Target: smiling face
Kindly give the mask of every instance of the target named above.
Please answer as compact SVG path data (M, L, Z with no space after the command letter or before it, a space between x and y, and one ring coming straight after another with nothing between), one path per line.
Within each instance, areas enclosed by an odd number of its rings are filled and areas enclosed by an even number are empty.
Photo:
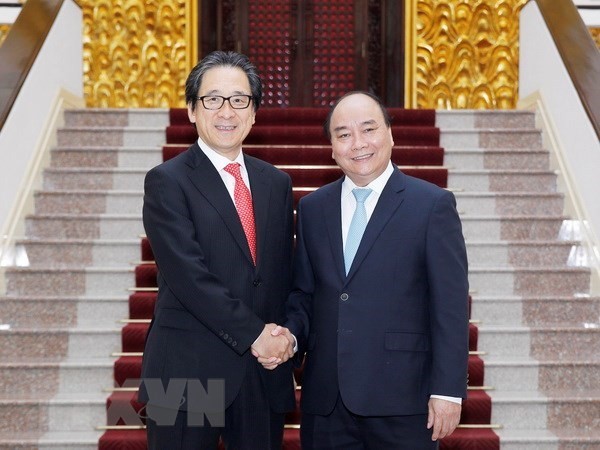
M358 186L365 186L383 173L389 162L394 144L390 127L387 126L381 109L377 102L364 94L357 93L342 99L337 105L331 116L330 126L332 149L332 157L348 177Z
M201 101L197 101L194 110L188 103L188 116L190 121L195 124L199 137L209 146L218 153L233 161L241 150L242 143L250 131L255 119L255 111L253 103L246 109L233 109L227 100L219 110L208 110L204 108ZM216 95L227 97L234 95L252 95L248 78L244 71L240 68L225 66L218 66L207 70L202 79L198 93L198 97L209 95Z

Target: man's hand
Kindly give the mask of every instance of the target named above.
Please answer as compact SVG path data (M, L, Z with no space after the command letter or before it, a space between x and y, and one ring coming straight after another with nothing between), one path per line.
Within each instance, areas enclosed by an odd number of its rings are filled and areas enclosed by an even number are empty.
M252 353L265 368L271 370L275 368L280 364L287 361L293 354L294 341L287 329L271 323L266 325L256 341L251 348Z
M437 398L430 398L428 405L428 417L427 428L429 429L433 428L432 440L435 441L443 438L451 434L459 424L461 409L461 404Z
M296 340L292 334L287 328L278 325L271 330L271 336L283 336L289 341L291 353L289 353L289 357L293 356L296 345ZM258 361L267 369L271 370L277 367L277 365L281 363L286 362L288 358L284 359L279 363L272 363L269 358L257 357Z

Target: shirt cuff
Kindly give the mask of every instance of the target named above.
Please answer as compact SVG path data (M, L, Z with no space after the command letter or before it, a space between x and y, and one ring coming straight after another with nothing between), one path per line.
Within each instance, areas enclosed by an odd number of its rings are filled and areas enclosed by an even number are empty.
M435 398L448 401L459 404L462 404L462 398L458 397L454 397L438 395L431 395L430 398Z

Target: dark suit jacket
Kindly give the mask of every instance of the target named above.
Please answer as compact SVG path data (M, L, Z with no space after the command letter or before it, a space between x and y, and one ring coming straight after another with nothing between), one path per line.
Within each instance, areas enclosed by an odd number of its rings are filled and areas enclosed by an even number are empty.
M302 408L306 413L325 415L332 411L339 393L348 409L359 415L374 416L426 414L430 394L466 397L468 350L468 291L466 250L453 194L421 180L406 175L395 168L380 197L366 229L349 273L345 275L341 229L341 179L303 198L298 207L293 289L288 302L288 326L298 339L301 351L306 350L302 392Z
M142 378L161 378L166 387L170 378L198 378L207 390L207 379L225 380L225 405L229 406L236 396L248 365L258 363L249 350L267 322L283 323L284 309L291 282L291 257L293 242L293 198L289 176L263 161L244 155L253 198L257 238L257 266L254 267L243 229L233 202L218 172L196 143L180 155L150 170L146 176L143 212L144 226L154 253L159 272L158 281L159 291L153 319L148 334L143 359ZM284 412L294 408L293 383L290 364L285 364L273 371L261 370L270 405L275 412ZM141 402L161 403L149 397L143 385L139 397ZM188 408L185 402L181 409Z

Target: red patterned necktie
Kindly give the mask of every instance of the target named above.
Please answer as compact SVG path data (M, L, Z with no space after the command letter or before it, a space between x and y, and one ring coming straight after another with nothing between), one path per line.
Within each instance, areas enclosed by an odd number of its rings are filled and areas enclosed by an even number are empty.
M234 196L234 200L237 211L249 245L250 251L254 263L256 266L256 235L252 200L250 192L243 179L240 172L240 165L237 163L230 163L223 169L232 175L235 179Z

